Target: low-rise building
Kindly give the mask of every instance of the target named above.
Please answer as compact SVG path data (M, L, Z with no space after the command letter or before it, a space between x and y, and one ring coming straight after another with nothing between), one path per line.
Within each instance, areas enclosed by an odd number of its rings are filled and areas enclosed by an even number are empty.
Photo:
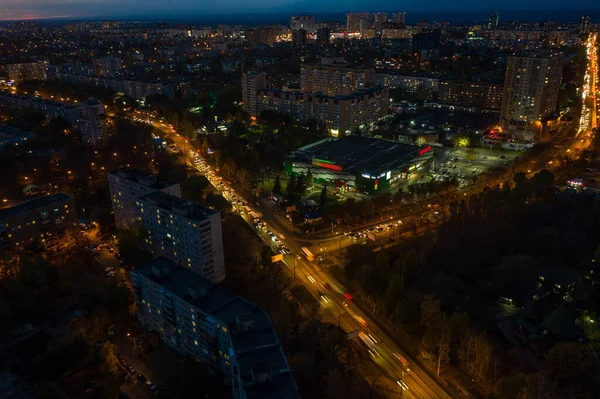
M21 248L30 243L35 239L48 247L55 246L64 232L77 227L77 213L73 197L63 193L52 194L23 202L16 206L0 210L0 247L10 247Z
M139 320L145 328L157 332L165 342L181 353L190 356L220 372L231 387L233 398L240 399L262 398L277 399L299 399L299 394L277 336L265 311L241 297L236 296L185 268L176 265L165 258L158 258L147 264L136 267L131 273Z

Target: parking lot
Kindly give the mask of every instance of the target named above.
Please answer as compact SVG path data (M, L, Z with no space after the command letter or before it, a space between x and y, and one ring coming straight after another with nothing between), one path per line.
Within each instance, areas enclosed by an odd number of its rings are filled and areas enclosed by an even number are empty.
M466 184L475 176L493 168L504 167L508 166L518 157L524 154L518 151L508 151L486 148L469 148L463 149L449 150L445 151L437 157L432 170L432 175L435 180L441 181L456 178L460 184Z

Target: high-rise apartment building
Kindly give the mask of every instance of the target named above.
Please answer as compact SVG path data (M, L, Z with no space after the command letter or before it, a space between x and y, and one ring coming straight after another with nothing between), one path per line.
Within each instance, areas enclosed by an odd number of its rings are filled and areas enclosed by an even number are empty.
M360 13L350 13L346 14L346 30L351 33L359 33L366 29L369 29L371 25L372 16L370 13L362 12Z
M259 90L263 90L267 88L266 75L264 72L250 71L242 74L242 94L243 108L250 116L258 116L260 112L257 108L256 96Z
M214 283L221 282L225 277L224 260L220 212L193 203L184 199L158 191L137 198L136 204L138 212L138 217L148 231L148 236L143 243L144 248L150 252L154 258L164 256L179 265Z
M374 14L374 21L373 26L375 30L378 34L381 33L383 26L387 23L388 17L388 13L386 12L378 12Z
M181 191L179 183L165 179L159 179L158 176L148 172L143 172L133 168L126 167L107 173L107 177L115 222L117 228L126 228L138 221L137 207L136 202L138 198L156 191L160 191L174 196L181 197Z
M392 16L393 23L400 24L405 24L405 19L406 13L404 12L395 12L397 13L393 13Z
M44 62L40 61L36 62L26 63L7 64L8 75L8 79L16 83L33 80L46 80L46 67Z
M233 399L298 399L299 395L286 359L267 313L253 304L202 278L184 267L176 265L164 258L158 258L147 264L138 266L131 272L132 281L139 319L143 326L159 334L164 341L181 353L194 358L222 374L226 383L231 386Z
M496 12L496 13L491 14L488 21L487 28L491 30L494 29L498 28L499 20L499 13Z
M362 68L348 67L344 64L303 64L301 68L300 79L300 91L310 93L322 93L329 96L344 95L348 95L358 90L363 89L370 88L372 84L372 70L368 68Z
M292 46L295 48L304 48L306 47L307 39L307 31L303 29L298 29L300 30L293 30L292 33Z
M293 30L304 30L311 34L315 33L317 29L316 24L316 20L314 16L310 15L302 15L300 16L292 16L290 20L290 28Z
M590 28L590 16L582 16L580 20L580 33L582 33L584 34L589 32Z
M34 240L38 240L44 246L51 248L59 243L64 232L77 227L77 212L73 197L63 193L58 193L26 201L16 206L0 210L0 248L4 247L23 248Z
M74 127L80 131L82 142L88 146L97 147L103 147L106 143L105 112L104 105L97 100L90 98L88 101L78 104L77 109L77 119Z
M550 115L556 110L558 94L562 75L562 57L558 54L548 54L544 55L518 56L510 56L508 60L500 118L500 125L510 134L526 140L534 141L539 138L535 136L536 126L540 125L542 119Z

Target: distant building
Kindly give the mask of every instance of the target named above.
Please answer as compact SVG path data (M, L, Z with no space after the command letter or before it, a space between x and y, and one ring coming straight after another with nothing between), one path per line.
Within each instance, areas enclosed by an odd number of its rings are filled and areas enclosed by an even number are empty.
M367 89L357 90L347 95L328 96L320 93L299 92L270 89L259 91L257 98L257 107L261 110L270 110L286 114L304 121L311 119L316 119L324 123L329 130L330 134L335 137L347 134L358 128L368 128L387 114L389 107L389 93L387 89L380 87L375 87Z
M31 108L43 114L46 119L61 118L71 123L73 129L79 131L81 135L81 141L88 146L99 147L106 145L106 132L104 124L105 116L104 105L93 98L88 99L88 101L75 105L56 102L32 97L0 93L0 105L6 105L21 108Z
M159 334L164 341L182 354L193 357L223 375L226 383L231 386L233 399L300 399L288 364L270 320L266 312L245 299L238 297L187 269L176 265L164 258L158 258L147 264L137 266L131 273L132 281L139 319L143 326Z
M469 81L461 81L449 79L443 79L439 81L438 92L438 99L439 103L464 107L474 107L481 110L500 110L502 104L503 90L503 85L485 82Z
M126 167L107 173L107 177L115 222L117 228L125 228L132 225L138 220L136 200L142 196L156 191L160 191L174 196L181 197L181 193L180 184L170 180L164 179L159 179L158 176L148 172L143 172L136 169Z
M372 16L370 13L363 12L359 13L350 13L346 14L346 30L351 33L361 33L362 31L371 27Z
M250 71L242 74L242 94L243 108L250 116L258 116L260 112L257 106L256 96L259 91L266 89L267 85L266 79L266 75L264 72Z
M63 193L59 193L26 201L16 206L0 210L0 247L11 247L22 248L36 239L47 247L54 247L60 240L61 236L64 232L77 226L77 212L73 197Z
M374 14L374 20L373 27L378 34L381 33L383 26L387 23L388 17L388 13L386 12L378 12Z
M116 72L122 68L122 62L120 57L114 57L103 57L94 59L94 66L96 75L106 77L114 77Z
M405 20L406 14L405 12L397 12L392 14L392 21L397 24L405 24Z
M307 31L303 29L298 29L300 30L293 30L292 33L292 46L295 48L305 48L307 43Z
M562 73L562 57L558 54L552 54L538 55L534 54L529 56L509 56L508 61L499 124L504 129L506 134L528 141L536 141L540 140L542 122L544 118L548 117L556 111L558 94L560 88Z
M276 39L276 33L275 28L271 27L264 27L262 28L250 29L246 31L247 38L253 46L261 44L271 46L275 43Z
M291 16L290 27L293 30L305 30L311 34L315 33L317 29L316 24L316 20L314 16L310 15L303 15L299 16Z
M8 79L16 83L33 80L46 80L46 67L45 62L39 61L37 62L10 64L7 65L8 75Z
M316 44L321 47L325 46L329 46L331 42L331 32L330 28L326 27L322 27L322 28L317 29L317 39Z
M374 74L374 80L375 84L388 88L399 88L404 90L409 93L414 94L420 93L424 94L428 93L423 97L428 98L438 91L439 87L439 78L424 76L403 75L392 73L381 73L379 72Z
M301 68L300 77L300 91L310 93L322 93L329 96L344 95L348 95L358 90L369 88L372 86L372 69L368 68L363 68L349 67L342 63L322 64L303 64Z
M139 219L147 229L149 235L142 245L155 257L163 256L204 278L215 283L221 282L225 277L224 260L220 212L198 205L175 196L166 194L160 191L156 191L139 198L136 202Z
M579 29L580 33L584 34L589 32L590 28L590 23L591 21L590 16L582 16L580 20L580 25Z
M105 110L104 105L97 100L91 98L85 102L77 104L77 117L75 125L76 130L79 130L81 134L81 141L86 145L94 147L103 147L106 143Z
M491 30L497 28L499 24L499 13L496 12L496 13L491 14L490 19L489 17L487 28Z
M428 50L440 47L441 41L441 30L435 29L436 30L426 31L414 34L412 37L412 52L417 54L421 54L422 50Z

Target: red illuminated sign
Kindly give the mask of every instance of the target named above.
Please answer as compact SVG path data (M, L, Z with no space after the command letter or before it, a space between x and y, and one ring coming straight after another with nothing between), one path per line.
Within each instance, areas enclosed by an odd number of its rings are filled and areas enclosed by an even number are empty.
M329 162L324 162L313 158L312 163L313 165L324 168L336 171L342 171L342 167Z
M419 154L420 156L425 154L432 150L432 147L430 146L428 146L424 148L419 151Z

